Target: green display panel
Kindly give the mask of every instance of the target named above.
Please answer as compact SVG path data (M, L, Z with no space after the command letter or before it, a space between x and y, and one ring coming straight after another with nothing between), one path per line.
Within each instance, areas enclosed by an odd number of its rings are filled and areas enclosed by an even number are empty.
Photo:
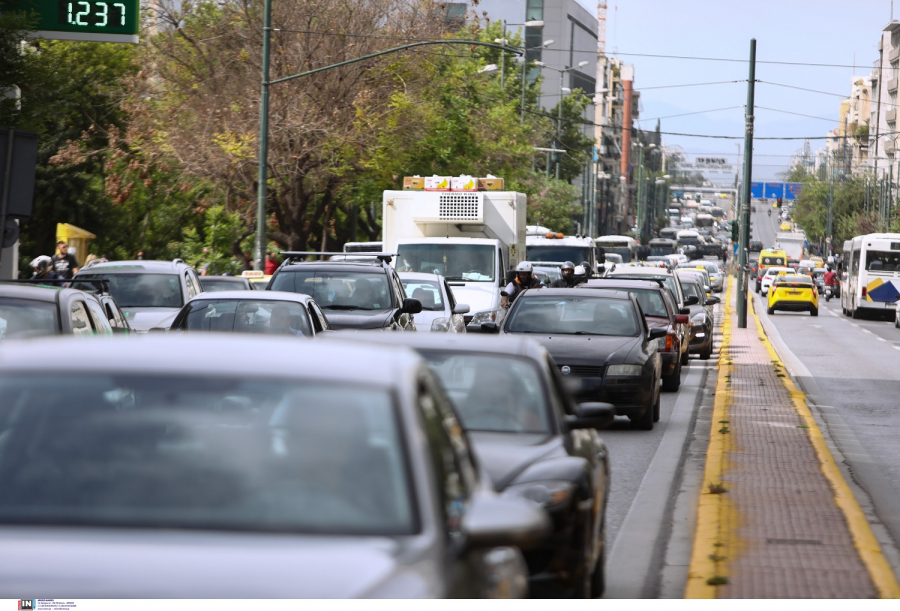
M118 42L138 42L140 0L0 0L0 11L33 11L38 17L36 28L39 37L72 40Z

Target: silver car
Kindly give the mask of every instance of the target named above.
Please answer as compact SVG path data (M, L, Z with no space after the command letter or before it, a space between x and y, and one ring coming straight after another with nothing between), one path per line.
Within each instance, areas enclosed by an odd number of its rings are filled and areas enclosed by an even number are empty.
M291 338L236 334L148 335L138 340L114 337L96 343L60 338L5 342L0 357L0 554L16 562L0 574L0 598L20 597L25 590L50 598L297 598L522 596L525 592L526 568L518 548L539 544L549 534L549 521L536 503L498 496L472 456L469 443L441 386L420 357L407 348L341 342L299 342ZM74 353L80 358L58 361L58 355ZM46 375L46 365L56 360L52 377Z
M419 300L422 304L422 311L414 315L416 328L421 331L426 331L448 333L466 333L466 324L462 316L470 311L469 304L457 304L451 289L443 276L434 274L411 272L399 272L398 275L406 292L411 298Z

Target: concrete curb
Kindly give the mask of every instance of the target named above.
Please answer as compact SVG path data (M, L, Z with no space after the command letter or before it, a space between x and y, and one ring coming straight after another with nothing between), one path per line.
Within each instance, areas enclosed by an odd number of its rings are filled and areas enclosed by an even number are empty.
M725 560L728 555L728 541L732 538L724 531L723 526L734 522L728 518L735 511L724 494L710 492L710 484L721 484L727 465L727 453L731 445L730 435L718 432L723 426L720 421L727 420L727 412L730 396L731 359L729 353L731 341L732 312L731 299L734 288L733 278L729 278L724 310L715 399L703 478L703 485L699 496L696 528L684 597L690 599L698 598L709 599L716 598L717 589L716 582L727 578Z
M821 469L832 489L836 503L844 515L854 544L878 592L880 598L900 598L900 586L874 534L864 513L839 469L815 420L807 404L805 393L797 389L793 381L787 377L782 377L782 381L791 396L794 407L803 420L807 428L807 433L817 455ZM756 324L758 334L773 360L786 369L784 364L769 340L750 299L748 301L749 311Z

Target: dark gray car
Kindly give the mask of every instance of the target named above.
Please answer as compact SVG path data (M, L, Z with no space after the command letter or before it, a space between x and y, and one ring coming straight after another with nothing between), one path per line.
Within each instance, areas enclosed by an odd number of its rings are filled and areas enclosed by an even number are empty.
M411 349L340 342L299 342L289 338L242 335L148 335L139 341L113 337L104 342L81 342L64 338L6 342L0 353L0 481L0 555L15 559L15 570L0 571L0 597L19 598L23 589L50 598L229 598L474 597L524 594L525 574L520 552L510 546L529 546L545 539L549 525L545 513L528 500L498 497L474 458L448 398L424 361ZM59 355L76 352L80 358L59 360ZM53 376L46 376L47 363L54 363Z

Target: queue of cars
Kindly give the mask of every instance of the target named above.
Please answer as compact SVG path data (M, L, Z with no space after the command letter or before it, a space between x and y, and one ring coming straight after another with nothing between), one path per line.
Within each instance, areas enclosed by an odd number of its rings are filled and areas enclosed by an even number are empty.
M620 414L638 429L649 431L660 416L660 392L677 391L691 352L708 359L713 350L710 272L705 264L676 272L669 266L615 265L577 288L529 290L520 294L501 321L482 324L482 330L503 336L465 337L467 305L457 303L450 286L440 275L396 272L386 254L374 253L365 260L307 261L307 253L289 253L262 293L251 290L238 278L206 284L183 262L130 261L97 264L79 272L68 288L0 284L0 339L22 339L45 335L112 334L115 315L141 342L44 338L2 343L0 354L0 518L4 551L17 557L16 585L62 597L438 597L601 596L606 586L604 537L610 477L608 451L598 432ZM56 364L49 380L37 365L70 351L77 340L79 359Z

